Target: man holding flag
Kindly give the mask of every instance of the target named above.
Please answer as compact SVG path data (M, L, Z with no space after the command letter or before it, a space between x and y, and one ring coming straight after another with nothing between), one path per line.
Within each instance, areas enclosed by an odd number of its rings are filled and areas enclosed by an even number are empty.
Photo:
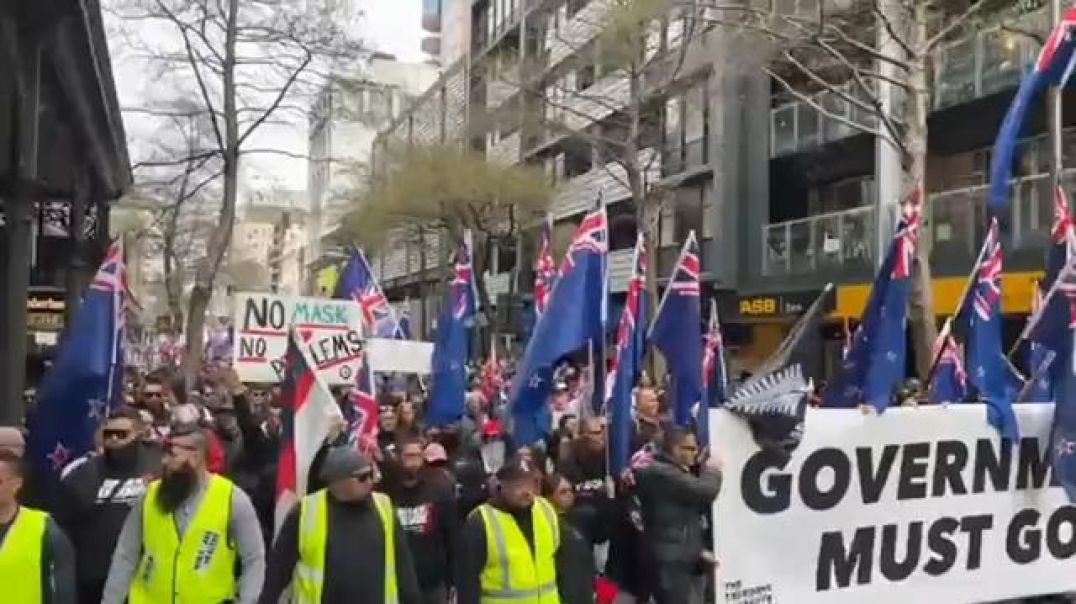
M598 208L584 216L577 229L562 264L545 312L539 319L528 343L513 385L511 408L513 417L514 439L516 445L528 445L544 439L551 429L547 401L554 364L567 354L580 350L593 341L600 342L604 335L605 284L608 248L608 221L604 205L600 203Z

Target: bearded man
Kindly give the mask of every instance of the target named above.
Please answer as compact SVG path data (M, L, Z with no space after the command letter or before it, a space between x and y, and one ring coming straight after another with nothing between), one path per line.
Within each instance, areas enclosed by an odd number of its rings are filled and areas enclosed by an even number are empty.
M252 604L257 601L265 571L265 550L257 516L248 496L223 477L210 473L206 465L210 436L196 425L173 426L165 443L161 479L150 483L142 500L133 507L122 528L105 587L103 604L174 604L190 602Z

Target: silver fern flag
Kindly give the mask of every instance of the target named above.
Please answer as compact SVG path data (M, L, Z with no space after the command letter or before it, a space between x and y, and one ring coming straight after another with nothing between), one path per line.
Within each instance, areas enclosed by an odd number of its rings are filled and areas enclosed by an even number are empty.
M800 366L795 364L752 379L739 388L724 407L746 420L758 445L778 456L785 463L802 440L806 403L813 389L811 382L804 379Z

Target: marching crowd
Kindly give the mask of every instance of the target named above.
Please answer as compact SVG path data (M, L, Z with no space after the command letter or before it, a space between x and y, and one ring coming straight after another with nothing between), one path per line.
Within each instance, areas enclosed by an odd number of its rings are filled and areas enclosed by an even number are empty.
M684 604L704 602L715 559L709 547L710 510L721 484L720 463L700 448L693 431L667 425L661 391L644 385L635 392L632 469L609 477L605 418L590 413L585 371L560 370L549 405L551 435L545 443L513 444L504 394L474 376L462 420L447 427L423 425L424 392L416 381L386 381L379 392L376 438L358 441L346 422L336 426L308 469L306 496L282 510L277 495L277 465L296 463L281 446L287 410L278 386L242 383L227 365L207 367L189 392L171 371L127 372L126 404L112 410L101 424L96 450L65 465L58 490L48 488L22 464L23 432L0 427L0 573L6 601L62 603L274 603L282 601L320 603L532 603L649 602ZM352 408L348 390L333 391L346 416ZM8 580L35 576L40 581Z

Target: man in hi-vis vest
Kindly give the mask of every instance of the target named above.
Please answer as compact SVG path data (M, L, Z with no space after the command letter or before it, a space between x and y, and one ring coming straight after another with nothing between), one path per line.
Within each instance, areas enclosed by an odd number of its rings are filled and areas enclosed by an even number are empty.
M103 604L167 604L254 604L260 592L264 571L264 544L257 515L248 496L225 478L210 473L206 467L210 436L197 426L173 427L165 443L161 479L151 483L142 499L133 507L121 530L104 592Z
M373 492L376 475L373 463L352 446L341 446L327 450L319 476L328 484L327 488L305 496L286 517L276 538L269 558L265 586L259 603L277 604L290 582L293 604L417 604L421 603L418 583L407 541L388 496Z
M462 532L457 584L458 604L560 604L557 583L558 573L569 572L560 561L561 529L556 511L549 502L538 496L539 488L534 469L526 459L517 457L510 460L497 471L493 496L489 503L481 505L470 513Z
M71 545L64 533L48 513L19 505L17 498L23 482L22 458L10 450L0 450L0 583L2 594L0 601L24 604L59 603L72 603L76 601L75 584L75 556Z

